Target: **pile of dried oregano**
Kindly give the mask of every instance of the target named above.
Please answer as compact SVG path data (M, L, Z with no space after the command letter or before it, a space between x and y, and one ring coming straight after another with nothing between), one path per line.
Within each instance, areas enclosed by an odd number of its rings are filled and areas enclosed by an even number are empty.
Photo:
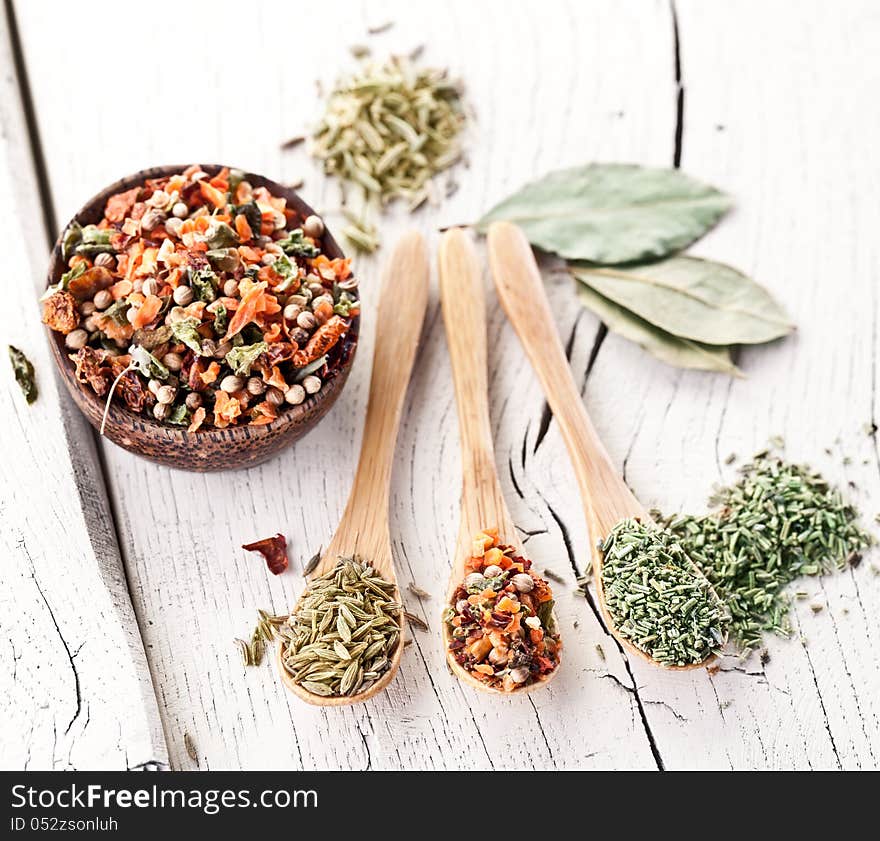
M786 636L791 633L789 597L784 588L800 576L815 576L861 562L861 551L874 541L858 524L859 513L817 472L764 452L741 468L738 482L718 489L709 500L714 511L701 515L680 514L666 517L652 511L660 527L644 525L633 520L622 520L599 546L603 554L602 576L606 605L620 633L659 663L670 665L698 664L717 651L729 631L737 647L745 653L761 645L764 631ZM693 572L694 563L705 576L705 581Z

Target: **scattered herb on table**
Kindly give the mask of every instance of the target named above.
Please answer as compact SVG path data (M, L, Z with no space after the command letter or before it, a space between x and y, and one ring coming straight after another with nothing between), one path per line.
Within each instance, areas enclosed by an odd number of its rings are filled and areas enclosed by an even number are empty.
M279 533L272 537L262 539L242 546L244 550L257 552L263 555L269 569L275 576L283 572L288 568L289 563L286 538Z
M724 642L729 617L723 605L670 531L632 519L625 519L618 523L600 545L603 560L602 581L605 603L619 633L657 662L666 665L682 666L699 663L720 652Z
M32 364L27 357L22 351L9 344L8 351L15 378L28 404L32 404L37 399L38 393L35 378L35 372Z
M303 575L308 576L316 569L321 558L322 551L322 547L319 547L318 551L308 560L303 570Z
M357 285L347 259L330 259L322 252L323 222L317 215L303 219L265 187L254 187L241 171L222 168L213 177L194 164L178 174L151 180L109 198L98 225L70 224L61 241L68 270L43 296L43 321L63 336L79 381L107 400L107 411L114 397L131 411L194 432L202 427L259 426L275 421L285 404L296 406L318 392L335 373L343 339L359 311Z
M412 593L417 598L421 600L426 599L430 599L430 594L423 589L417 586L414 582L410 582L407 586L408 591Z
M567 260L580 303L599 317L609 330L638 344L661 361L679 367L741 375L731 356L738 345L764 343L789 334L794 328L783 309L764 288L731 266L678 254L719 221L733 203L724 193L677 170L611 163L593 164L554 172L526 186L494 207L476 225L484 232L493 221L505 219L519 225L534 246Z
M802 575L814 576L845 567L852 555L874 541L858 524L858 512L820 474L803 465L793 464L764 452L740 469L741 477L734 485L718 489L709 502L717 510L705 515L677 515L666 518L665 524L703 571L732 614L731 630L734 640L745 650L759 647L766 630L786 637L792 633L789 620L790 600L783 588Z
M323 162L324 172L342 179L344 187L355 187L363 199L353 211L347 195L343 193L349 223L341 232L360 251L373 252L381 243L369 219L395 198L404 200L411 211L426 201L437 201L449 188L436 185L433 179L460 159L462 153L460 135L465 120L461 100L461 85L450 79L447 70L417 67L405 57L395 56L382 63L365 62L355 73L339 80L327 100L325 112L313 133L309 152Z
M543 679L559 666L561 643L553 616L553 597L549 585L531 570L531 561L518 555L513 547L499 543L497 529L486 529L475 537L471 556L465 563L466 576L453 595L452 602L443 615L450 636L449 649L458 664L476 678L491 687L509 692Z
M193 740L189 733L185 731L183 737L184 746L188 756L194 762L198 762L198 754Z
M400 640L402 606L398 599L395 585L381 578L370 564L350 558L340 558L336 566L329 572L311 581L296 610L276 631L282 640L282 660L284 667L293 680L307 691L322 696L350 696L367 690L388 670Z

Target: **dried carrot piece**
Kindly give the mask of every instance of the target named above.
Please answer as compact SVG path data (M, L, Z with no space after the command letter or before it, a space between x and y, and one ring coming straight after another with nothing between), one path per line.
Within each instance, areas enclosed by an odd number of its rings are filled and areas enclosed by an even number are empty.
M202 197L216 208L221 209L225 207L227 203L226 191L222 191L212 184L204 180L199 182L199 186Z
M242 214L237 214L235 218L235 228L242 242L246 242L254 236L246 217Z
M136 329L141 329L145 327L153 321L159 313L162 307L163 303L161 298L154 295L147 296L143 304L137 311L132 322L132 326Z
M296 352L292 360L295 367L303 367L326 354L348 330L348 324L342 317L334 316L326 322L319 326L308 342L305 348Z
M202 425L206 417L206 409L203 407L198 407L193 414L192 419L187 431L191 433L196 432Z

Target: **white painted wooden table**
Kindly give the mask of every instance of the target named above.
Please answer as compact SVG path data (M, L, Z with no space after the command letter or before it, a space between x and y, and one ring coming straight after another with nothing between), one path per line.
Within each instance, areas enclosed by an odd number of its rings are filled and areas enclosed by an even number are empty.
M670 369L602 329L593 315L578 311L568 282L549 288L558 324L598 430L639 499L667 510L701 507L713 482L733 477L727 453L750 454L781 433L793 458L809 459L839 482L855 482L854 497L872 517L880 498L880 455L863 427L877 415L880 142L880 7L871 2L597 0L561 2L325 2L312 8L281 2L233 2L88 3L18 0L4 30L0 197L6 258L4 340L24 348L39 368L40 401L26 408L4 362L0 386L4 454L0 464L0 765L4 768L348 769L659 768L873 768L880 756L880 577L863 567L805 585L815 598L796 605L798 640L768 639L769 663L726 658L719 673L667 673L625 658L574 586L589 541L563 444L511 329L491 305L490 374L498 461L513 515L536 562L566 578L556 589L566 646L563 671L548 689L517 699L486 698L459 685L445 669L437 617L457 527L458 441L448 360L435 292L404 417L393 481L391 527L401 578L432 592L433 600L413 607L432 625L430 634L417 632L389 691L361 707L340 710L308 708L282 690L270 665L245 671L231 639L250 630L257 606L283 612L302 588L301 565L331 533L345 501L359 442L370 364L378 259L358 260L365 305L362 345L349 385L321 426L283 455L251 471L200 476L154 466L95 438L55 382L35 302L51 237L87 197L121 175L158 163L227 162L285 181L305 176L304 196L330 214L338 195L301 152L280 152L279 140L299 132L317 112L316 78L328 83L350 60L348 45L367 41L377 54L426 44L425 61L448 65L464 77L475 112L469 170L460 172L461 189L444 207L382 224L385 242L413 223L435 241L440 225L467 222L524 182L553 168L599 159L674 165L735 195L738 209L693 252L734 263L752 274L784 300L801 329L793 339L740 354L745 380ZM276 578L239 544L281 530L290 539L293 571ZM394 29L372 38L364 30L389 19Z

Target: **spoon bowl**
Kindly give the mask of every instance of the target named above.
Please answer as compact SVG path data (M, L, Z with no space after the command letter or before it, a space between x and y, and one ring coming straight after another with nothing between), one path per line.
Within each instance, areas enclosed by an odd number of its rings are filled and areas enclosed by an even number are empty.
M599 538L604 539L621 519L632 518L651 524L651 518L616 471L587 413L554 324L543 282L530 245L521 229L509 222L494 222L488 230L488 243L490 263L499 299L523 346L540 381L554 416L558 423L572 463L580 490L591 540L592 567L599 608L606 626L626 651L653 664L672 670L687 670L705 667L717 658L711 655L698 663L679 665L660 664L618 632L605 602L602 572L603 557L597 545ZM692 569L705 581L705 576L695 563L691 562ZM719 597L706 581L713 596Z
M332 570L341 556L361 558L369 562L382 578L395 585L398 603L400 594L394 567L388 521L390 482L397 433L427 305L429 273L428 255L422 236L413 230L401 238L386 265L380 298L373 364L361 451L351 491L339 526L311 577L316 578ZM307 703L319 706L343 706L365 701L384 689L392 680L398 669L404 644L405 619L401 610L399 641L386 672L366 690L352 696L323 696L312 693L293 681L283 662L283 641L278 645L277 656L280 677L285 686Z
M449 605L466 574L465 563L470 556L474 536L486 528L497 528L500 542L514 547L518 555L525 556L503 496L495 464L488 403L487 354L485 288L478 258L470 237L462 229L451 229L442 236L438 255L441 301L452 365L462 445L462 490L460 527L445 605ZM510 691L488 686L458 664L449 649L450 635L446 622L441 622L447 661L454 674L467 684L482 691L506 695L522 693L544 685L558 672L558 667L543 677Z

